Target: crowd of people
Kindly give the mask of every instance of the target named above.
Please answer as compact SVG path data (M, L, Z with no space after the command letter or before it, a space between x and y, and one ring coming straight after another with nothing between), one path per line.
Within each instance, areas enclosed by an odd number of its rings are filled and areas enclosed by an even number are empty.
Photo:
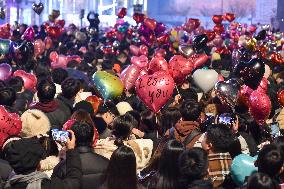
M263 53L277 53L281 51L283 42L275 37L278 33L265 30L255 33L257 28L253 31L243 31L235 42L229 45L227 39L233 36L223 36L224 40L220 39L220 27L211 31L218 40L213 46L209 44L210 35L204 36L196 20L186 24L184 28L192 27L189 31L179 32L180 28L162 31L168 35L168 39L157 38L153 41L144 36L144 30L157 29L155 20L146 20L143 14L136 14L137 26L132 27L121 21L124 15L119 15L119 20L115 27L105 32L99 31L99 20L97 14L92 13L88 15L90 27L81 29L72 24L60 31L60 36L50 32L53 23L32 27L34 41L29 41L28 26L24 24L14 26L10 36L11 46L7 52L1 48L0 76L8 74L7 70L3 73L1 65L10 65L11 74L0 81L0 188L7 189L118 189L214 189L277 189L283 187L284 179L284 111L283 107L284 73L284 61L264 57ZM122 77L123 71L133 64L132 57L137 56L134 46L147 46L145 54L149 59L155 57L164 58L167 64L173 56L178 55L190 60L191 51L208 56L205 61L199 60L183 78L180 73L176 78L173 91L161 94L147 104L141 95L137 96L135 81L128 80L121 95L113 95L118 89L110 84L102 89L94 78L99 70L112 75L117 79ZM252 70L261 65L269 72L259 71L253 81L260 79L253 91L259 92L258 86L264 86L260 81L264 76L267 85L265 91L259 94L268 94L270 105L267 117L260 109L257 113L246 102L245 95L238 95L239 99L235 99L233 93L235 84L228 82L220 89L216 86L201 88L196 81L193 70L201 69L203 79L214 70L220 82L243 77L235 73L234 67L256 57L261 58L263 62L248 68ZM66 131L70 134L65 141L57 140L53 137L53 130ZM164 79L157 83L168 85L164 78L170 77L158 71L157 77L162 75ZM183 51L182 46L176 46L176 42L192 45ZM37 40L44 41L43 49L36 45ZM138 26L142 21L138 21L142 16L144 20L144 25ZM268 36L275 36L269 41L264 41ZM260 51L264 43L268 49ZM221 90L229 86L227 93ZM170 94L164 103L161 99L166 97ZM115 92L106 95L111 89ZM135 33L139 26L141 32ZM264 101L256 106L268 103ZM238 60L234 53L239 53ZM19 70L23 74L15 74ZM250 72L248 77L254 73Z

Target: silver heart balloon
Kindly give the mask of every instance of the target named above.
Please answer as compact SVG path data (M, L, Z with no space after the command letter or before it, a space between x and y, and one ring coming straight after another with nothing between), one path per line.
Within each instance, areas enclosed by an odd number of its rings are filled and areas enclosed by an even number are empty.
M195 53L194 51L190 46L186 45L180 45L178 49L180 54L186 57L187 58L191 56Z

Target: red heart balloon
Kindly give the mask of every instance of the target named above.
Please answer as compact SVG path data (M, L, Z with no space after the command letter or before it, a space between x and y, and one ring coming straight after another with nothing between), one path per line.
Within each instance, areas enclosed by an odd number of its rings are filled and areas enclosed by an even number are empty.
M0 148L2 148L2 146L8 137L12 136L16 136L19 135L22 128L22 123L20 118L18 114L14 113L10 113L6 110L4 106L0 106Z
M169 73L169 70L167 61L162 57L153 57L149 64L148 71L149 74L154 74L156 72L160 71L164 71L168 73Z
M192 24L192 28L193 30L198 28L200 25L201 24L199 19L191 18L189 18L187 23L188 23Z
M191 73L193 69L193 65L192 62L180 55L175 55L170 59L169 64L169 68L174 80L177 84L182 84L187 76Z
M54 26L48 26L46 30L47 34L52 38L56 39L59 38L62 32L62 28L60 26L56 25Z
M123 7L124 8L121 8L117 14L118 18L124 18L127 13L127 9Z
M24 33L23 32L22 38L23 40L30 41L30 42L34 41L35 35L34 29L32 27L28 27Z
M61 26L59 27L64 28L65 24L65 20L63 19L61 20L57 20L56 19L55 24Z
M257 30L257 27L254 25L250 25L249 30L252 34L253 33Z
M227 13L226 12L225 17L228 22L231 22L235 20L235 14L231 13Z
M137 56L133 56L131 59L131 63L139 67L140 68L142 68L147 67L148 63L148 59L147 56L143 55L142 55L138 57Z
M174 88L174 81L172 77L168 74L164 72L157 72L152 75L143 75L138 78L135 84L136 92L139 97L146 106L150 109L156 113L165 105L172 96Z
M278 98L278 101L281 106L284 107L284 90L280 90L280 92L279 90L277 94Z
M264 93L266 93L268 88L268 80L264 77L263 77L257 89L257 91Z
M36 76L30 73L28 73L22 70L18 70L14 72L13 76L17 76L21 77L24 81L24 88L27 89L34 91L35 91L36 83L37 85L37 80Z
M155 30L157 23L155 19L147 18L144 20L144 24L149 28L152 30Z
M221 24L217 24L219 25L215 25L213 29L215 33L219 35L225 31L225 29L223 25Z
M51 61L52 62L56 62L58 58L58 53L56 51L52 51L49 56L49 58Z
M213 15L212 17L212 21L217 25L221 24L223 20L223 16L221 15Z
M59 55L57 60L53 62L51 62L51 67L52 69L61 68L67 68L68 61L68 57L64 55Z
M162 34L161 36L157 37L157 41L160 46L168 42L169 38L169 35L167 34Z
M123 84L125 88L125 89L129 90L134 86L135 82L140 75L140 68L137 66L133 64L129 66L124 70L122 72L120 78L123 83Z
M129 50L130 48L130 52L135 56L138 56L140 52L140 51L139 47L138 47L134 45L130 45Z
M270 99L266 94L256 90L252 92L249 99L249 108L250 112L254 119L259 125L263 125L268 118L270 114L271 108L271 103Z
M216 36L214 31L208 30L206 31L205 32L206 36L207 34L208 42L212 41L215 37Z
M192 56L188 59L193 63L194 67L195 70L196 68L201 66L210 58L205 54L196 54Z
M133 18L136 22L138 25L138 23L142 23L144 21L145 17L145 15L141 13L134 13Z
M148 47L146 45L142 45L139 47L139 51L140 55L143 55L148 56Z
M154 56L163 57L164 58L165 57L167 53L165 49L159 48L161 49L156 49L155 52Z
M5 39L9 39L11 35L10 28L10 24L2 24L4 25L0 25L0 38Z

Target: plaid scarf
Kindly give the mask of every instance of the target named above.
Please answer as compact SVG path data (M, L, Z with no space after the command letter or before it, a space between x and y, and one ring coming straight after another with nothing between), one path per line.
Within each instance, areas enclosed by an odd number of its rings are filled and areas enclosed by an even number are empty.
M230 168L232 161L231 157L229 153L218 153L214 154L210 154L208 155L209 165L209 177L212 179L214 187L217 187L221 185L224 181L226 177L230 172Z

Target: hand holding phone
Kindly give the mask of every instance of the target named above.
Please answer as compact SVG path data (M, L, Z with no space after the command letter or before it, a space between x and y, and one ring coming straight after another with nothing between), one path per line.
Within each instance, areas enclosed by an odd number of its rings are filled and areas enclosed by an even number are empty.
M61 143L67 143L69 137L71 137L71 135L69 131L63 131L56 129L52 129L51 131L52 137L54 141L57 141Z

